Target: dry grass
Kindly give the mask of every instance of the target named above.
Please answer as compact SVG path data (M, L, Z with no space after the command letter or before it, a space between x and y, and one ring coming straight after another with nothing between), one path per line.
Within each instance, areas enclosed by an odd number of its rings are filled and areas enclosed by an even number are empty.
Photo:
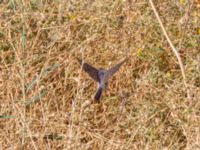
M119 0L113 1L109 0L49 1L36 0L26 1L11 0L0 2L0 86L0 149L93 149L200 149L200 20L200 10L195 3L189 1L159 0L154 0L154 3L167 32L169 37L180 54L184 65L186 78L188 87L186 88L182 79L181 71L177 60L165 38L151 7L149 1ZM93 102L93 97L96 90L96 85L85 73L81 73L81 68L74 57L80 57L94 66L108 68L128 56L129 60L112 79L99 104ZM190 91L191 98L187 98L187 90Z

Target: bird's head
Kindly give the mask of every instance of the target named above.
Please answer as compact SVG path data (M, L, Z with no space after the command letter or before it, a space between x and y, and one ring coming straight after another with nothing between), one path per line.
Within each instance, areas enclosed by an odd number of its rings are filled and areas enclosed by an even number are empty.
M104 76L107 71L108 70L106 70L102 68L100 68L99 71L99 76Z

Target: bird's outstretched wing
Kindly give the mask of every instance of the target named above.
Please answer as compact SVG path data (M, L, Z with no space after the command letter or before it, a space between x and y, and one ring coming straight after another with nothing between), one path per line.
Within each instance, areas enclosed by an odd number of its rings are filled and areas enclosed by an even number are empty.
M108 70L108 79L114 75L119 69L123 64L123 63L127 61L127 59L126 59L121 62L117 64Z
M77 58L76 58L80 64L81 65L83 65L83 67L82 67L85 72L89 74L88 75L96 81L99 82L98 71L97 69L87 63L84 63L81 59Z

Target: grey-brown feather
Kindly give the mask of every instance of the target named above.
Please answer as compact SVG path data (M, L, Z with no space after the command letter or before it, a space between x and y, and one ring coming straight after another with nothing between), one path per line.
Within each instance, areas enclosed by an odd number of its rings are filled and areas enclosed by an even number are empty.
M117 64L108 70L108 78L111 78L120 68L123 64L123 63L127 61L127 59L125 59L125 60Z
M103 90L103 88L98 88L98 89L95 95L94 99L97 101L99 101L101 97Z
M97 69L89 64L82 61L81 59L77 58L77 59L80 64L80 66L81 64L83 69L87 74L88 72L88 75L96 81L99 82L98 71Z

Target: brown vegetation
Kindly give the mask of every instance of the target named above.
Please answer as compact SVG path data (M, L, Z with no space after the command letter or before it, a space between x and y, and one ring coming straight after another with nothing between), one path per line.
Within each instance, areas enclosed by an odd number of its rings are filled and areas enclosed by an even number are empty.
M194 149L200 149L200 18L199 7L193 2L188 1L160 0L154 0L155 6L170 39L180 55L184 66L187 86L185 86L179 63L164 35L149 2L145 0L72 0L66 1L34 0L26 1L11 0L0 2L0 125L0 149L72 149L76 150L93 149ZM75 57L78 57L97 67L108 68L127 57L129 60L111 80L107 91L103 95L100 103L94 103L93 98L96 88L96 83L85 73L81 69Z

